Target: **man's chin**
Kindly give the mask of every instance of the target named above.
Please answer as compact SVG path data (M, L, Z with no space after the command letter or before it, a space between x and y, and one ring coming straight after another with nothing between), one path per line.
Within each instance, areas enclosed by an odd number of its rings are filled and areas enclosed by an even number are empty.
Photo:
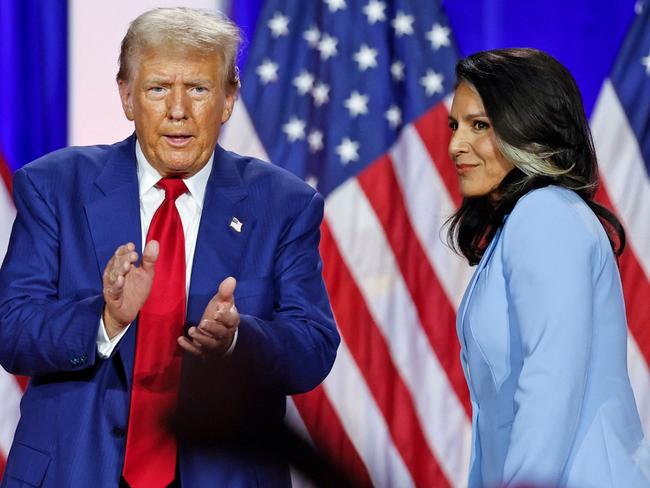
M180 176L185 177L193 175L201 169L206 163L201 164L198 162L199 156L190 155L185 153L177 153L166 154L159 158L160 163L159 172L165 176Z

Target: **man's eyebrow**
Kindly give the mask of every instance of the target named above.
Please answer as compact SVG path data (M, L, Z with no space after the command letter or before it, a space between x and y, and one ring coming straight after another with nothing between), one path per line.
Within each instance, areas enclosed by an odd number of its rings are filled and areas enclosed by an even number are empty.
M165 84L170 82L170 80L168 77L160 76L153 76L148 78L147 78L143 81L148 84Z
M186 85L194 86L199 85L211 85L212 81L208 78L191 78L183 82Z

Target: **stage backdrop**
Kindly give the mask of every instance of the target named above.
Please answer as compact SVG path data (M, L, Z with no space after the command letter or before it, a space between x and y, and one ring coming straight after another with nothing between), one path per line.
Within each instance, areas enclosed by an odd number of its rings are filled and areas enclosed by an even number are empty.
M303 0L158 2L121 0L105 6L80 0L47 2L6 0L0 9L0 69L11 76L0 78L0 152L13 170L46 151L69 144L111 143L128 135L132 129L122 116L114 80L119 41L129 20L149 7L178 4L225 9L245 28L249 42L242 57L243 87L233 118L227 124L222 143L227 148L258 156L285 167L303 177L326 196L326 218L321 230L324 275L343 341L333 371L322 386L289 402L289 420L318 446L332 454L366 486L464 486L467 473L470 423L469 401L460 366L454 323L456 310L471 270L444 245L441 224L460 203L456 177L445 150L450 136L446 124L455 60L476 50L510 46L530 46L545 49L565 63L578 79L592 124L604 182L598 197L612 207L625 222L629 246L620 263L630 328L629 351L630 374L646 432L650 434L650 194L650 6L630 0L616 2L550 0L538 6L503 0L432 1L412 0ZM0 470L18 417L18 403L25 380L0 371ZM14 211L7 191L0 185L0 250L3 254ZM10 171L4 171L6 187L10 186ZM27 87L21 80L42 84Z

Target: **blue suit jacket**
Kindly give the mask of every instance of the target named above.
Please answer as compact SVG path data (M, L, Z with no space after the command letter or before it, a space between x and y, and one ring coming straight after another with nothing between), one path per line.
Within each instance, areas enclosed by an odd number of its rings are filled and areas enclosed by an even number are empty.
M470 487L532 486L611 487L649 487L650 481L641 474L641 458L646 448L627 372L626 349L627 329L621 283L615 259L605 232L595 215L576 193L551 186L533 191L521 198L486 251L465 294L458 316L458 333L461 344L461 356L473 407L473 441L469 483Z
M102 307L102 272L116 247L131 240L141 250L140 215L134 144L134 135L116 145L62 149L20 169L14 176L14 199L18 211L9 247L0 275L0 364L10 372L33 377L21 403L21 418L8 459L2 486L117 486L123 463L137 324L131 327L110 358L103 360L96 353L96 336ZM322 278L318 247L323 209L323 198L302 181L282 169L254 159L241 157L217 147L212 172L207 186L195 254L187 310L187 325L196 324L221 280L230 275L239 279L234 297L242 318L233 359L244 364L254 363L257 377L249 380L276 394L266 407L279 422L284 413L285 395L310 390L322 381L332 366L339 341ZM179 443L179 473L183 486L286 486L289 482L287 466L271 466L230 453ZM234 216L243 223L240 233L228 226Z

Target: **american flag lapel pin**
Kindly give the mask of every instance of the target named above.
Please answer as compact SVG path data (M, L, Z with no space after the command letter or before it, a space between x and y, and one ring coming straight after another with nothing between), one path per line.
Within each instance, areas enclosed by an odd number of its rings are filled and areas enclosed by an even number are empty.
M235 217L233 217L229 225L230 227L236 231L236 232L241 233L243 223L238 219Z

